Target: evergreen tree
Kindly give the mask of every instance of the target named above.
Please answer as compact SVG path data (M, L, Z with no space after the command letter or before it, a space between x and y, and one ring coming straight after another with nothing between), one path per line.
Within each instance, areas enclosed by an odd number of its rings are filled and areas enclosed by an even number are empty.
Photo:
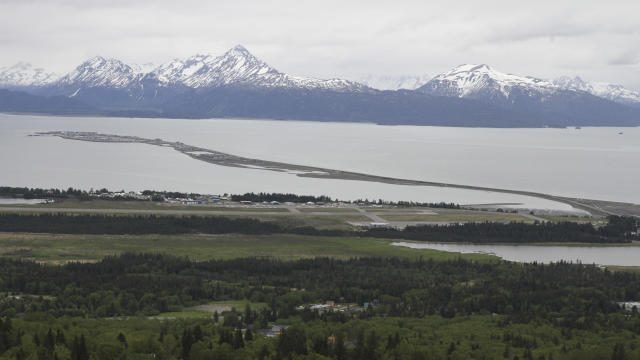
M220 338L219 336L218 344L221 345L225 343L231 345L233 341L233 334L227 329L222 329L220 333Z
M242 333L240 328L237 328L235 334L234 333L232 344L231 344L233 349L238 349L244 347L244 343Z
M614 346L614 347L612 355L611 360L627 360L624 344L619 343L615 345Z
M269 350L269 349L266 344L263 344L258 353L258 360L263 360L269 357L271 353Z
M367 337L365 346L364 351L364 358L367 359L374 360L378 358L377 350L378 344L377 336L374 329L368 335Z
M65 345L66 347L66 341L64 333L59 329L56 332L56 336L55 340L56 344Z
M246 341L252 341L253 339L253 334L251 330L252 329L247 328L247 331L246 329L244 337Z
M120 343L124 345L125 348L129 347L125 336L121 331L117 336L117 338L116 338Z
M346 348L344 344L344 335L341 333L337 336L333 352L334 358L337 360L346 360L347 355L346 352Z
M194 328L193 332L194 342L202 341L204 337L203 334L202 330L199 324Z
M181 340L182 352L182 358L185 359L189 359L189 356L192 345L195 343L191 330L187 328L183 332Z
M55 338L51 329L52 328L49 328L47 333L45 336L43 345L47 350L51 351L54 349L55 343Z
M89 355L84 335L81 335L80 338L74 336L73 344L71 350L71 360L89 360Z
M253 318L251 308L248 302L245 307L244 314L244 321L247 325L253 322L254 319Z
M296 326L293 326L283 331L278 340L277 349L278 355L280 358L288 356L292 354L307 354L306 335L303 329Z

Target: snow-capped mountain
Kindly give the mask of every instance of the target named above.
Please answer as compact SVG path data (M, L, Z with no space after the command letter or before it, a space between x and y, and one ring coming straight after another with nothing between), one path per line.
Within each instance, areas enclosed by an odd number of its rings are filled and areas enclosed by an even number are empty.
M527 76L521 76L499 72L486 65L474 65L468 64L459 66L445 73L438 75L417 90L428 95L446 97L470 99L514 111L520 114L538 114L540 120L550 126L561 124L568 126L578 122L584 125L596 125L603 126L613 119L625 119L624 122L630 124L637 123L640 118L639 114L629 107L591 94L587 92L564 88L550 81Z
M58 77L55 73L48 72L41 68L37 68L26 62L20 62L12 66L0 68L0 87L10 88L29 87L43 86L56 80Z
M587 92L593 95L623 104L639 106L640 104L640 93L625 88L621 85L599 82L590 83L585 81L578 76L574 77L563 76L553 80L554 84L564 89L570 90Z
M119 60L112 58L105 58L100 56L96 56L84 62L71 72L58 80L53 84L59 87L68 87L83 88L100 87L120 89L129 87L142 77L132 67Z
M414 90L420 87L429 81L431 77L425 74L416 76L412 75L402 75L398 76L386 75L381 76L370 74L368 75L362 76L356 79L356 81L375 89L382 90L398 90L402 89L409 90Z
M640 106L640 94L629 90L619 85L614 85L603 83L588 83L577 77L573 78L565 77L559 78L552 81L531 77L502 73L486 65L464 64L433 78L417 90L430 95L473 99L483 102L523 111L530 111L536 107L545 111L554 111L568 112L575 108L584 110L590 106L595 112L600 107L608 108L612 105L598 100L606 100L627 105Z
M173 84L180 84L194 89L217 87L231 85L268 88L291 88L318 89L336 91L362 91L367 89L365 85L341 79L334 79L324 80L292 76L278 71L253 55L242 46L238 45L228 51L224 54L217 57L210 55L196 55L184 60L174 60L159 66L148 75L158 80L161 85L166 86Z
M490 99L494 101L504 100L508 101L514 91L540 97L541 100L561 89L551 82L540 79L503 73L495 70L487 65L464 64L456 67L445 73L436 76L418 90L431 95L478 99Z

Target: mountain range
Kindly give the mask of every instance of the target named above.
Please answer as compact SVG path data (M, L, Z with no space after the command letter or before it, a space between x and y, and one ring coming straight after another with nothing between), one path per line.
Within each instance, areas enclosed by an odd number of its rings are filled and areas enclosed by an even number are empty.
M256 57L239 44L220 56L195 55L186 59L176 59L160 65L130 65L113 58L95 57L85 61L68 74L57 76L23 62L0 71L0 102L0 111L166 117L205 118L213 117L295 119L299 120L367 122L394 124L500 127L629 126L640 126L640 94L616 85L598 83L590 84L578 78L559 78L552 81L502 73L486 65L462 65L428 80L426 76L382 77L368 76L361 82L339 79L317 79L293 76L279 71Z

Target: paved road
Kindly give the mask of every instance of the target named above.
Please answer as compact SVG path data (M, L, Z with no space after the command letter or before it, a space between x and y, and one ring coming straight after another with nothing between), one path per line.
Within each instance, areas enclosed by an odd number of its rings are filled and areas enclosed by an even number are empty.
M285 206L285 207L289 212L298 214L301 213L295 206Z
M548 221L548 220L536 216L528 213L524 213L524 212L522 213L518 213L518 215L534 220L539 222L544 223Z
M388 223L388 221L378 216L378 215L366 212L365 210L360 208L356 208L357 210L360 214L365 216L372 220L374 222L384 223Z

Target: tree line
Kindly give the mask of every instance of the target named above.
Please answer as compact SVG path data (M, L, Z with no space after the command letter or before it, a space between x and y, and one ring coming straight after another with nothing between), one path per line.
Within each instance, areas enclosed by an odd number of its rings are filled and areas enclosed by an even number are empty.
M319 196L307 195L298 195L290 193L266 193L262 192L258 193L249 192L244 194L237 194L231 195L231 200L239 202L241 201L262 202L266 201L269 202L273 201L282 202L289 202L300 203L315 202L313 203L321 202L325 203L332 202L332 198L324 195Z
M310 226L298 227L289 227L279 223L248 218L233 218L218 216L165 216L145 215L125 216L113 215L31 214L2 213L0 217L0 231L9 232L28 232L82 234L176 234L196 233L217 234L229 233L252 234L292 234L322 236L378 237L382 238L437 242L458 242L481 243L496 242L521 243L558 242L594 243L623 243L631 241L638 236L632 234L638 230L638 220L630 217L609 216L607 225L596 228L591 223L583 224L571 222L519 223L496 223L492 222L456 224L445 226L409 226L403 229L387 228L377 228L362 230L350 230L318 229Z

